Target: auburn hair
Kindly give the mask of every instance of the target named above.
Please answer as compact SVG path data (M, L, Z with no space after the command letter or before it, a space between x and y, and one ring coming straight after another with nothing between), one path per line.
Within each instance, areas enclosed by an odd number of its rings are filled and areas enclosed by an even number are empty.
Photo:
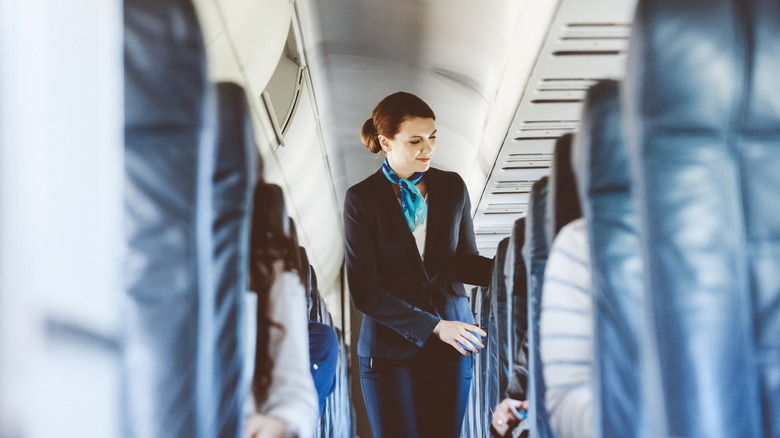
M430 118L435 120L434 112L424 101L415 95L404 92L397 92L386 97L372 110L372 117L365 122L361 130L361 137L364 145L373 153L378 153L382 150L378 136L382 135L392 140L398 133L403 122L412 118Z

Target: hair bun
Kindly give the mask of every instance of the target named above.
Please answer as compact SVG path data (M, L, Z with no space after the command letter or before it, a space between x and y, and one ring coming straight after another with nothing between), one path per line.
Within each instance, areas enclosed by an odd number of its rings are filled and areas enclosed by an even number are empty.
M363 125L361 132L361 136L363 144L373 153L377 153L381 151L381 146L379 143L378 134L372 118L368 118Z

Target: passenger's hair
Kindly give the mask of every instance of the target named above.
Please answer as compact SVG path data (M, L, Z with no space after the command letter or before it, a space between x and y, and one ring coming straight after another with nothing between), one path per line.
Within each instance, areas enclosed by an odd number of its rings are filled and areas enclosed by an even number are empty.
M400 131L400 127L403 122L412 118L430 118L435 120L434 112L422 99L412 94L404 92L397 92L386 97L373 109L372 116L364 124L361 131L361 137L364 145L373 153L379 153L382 149L378 138L380 134L391 139Z
M272 377L273 359L269 353L271 329L282 330L282 326L270 318L270 294L275 278L274 264L278 261L282 261L284 271L294 271L300 276L300 259L297 245L287 230L289 224L285 210L283 196L279 186L259 182L254 189L254 203L251 232L249 269L252 289L257 295L257 319L255 369L252 384L252 394L257 406L262 405L267 399Z

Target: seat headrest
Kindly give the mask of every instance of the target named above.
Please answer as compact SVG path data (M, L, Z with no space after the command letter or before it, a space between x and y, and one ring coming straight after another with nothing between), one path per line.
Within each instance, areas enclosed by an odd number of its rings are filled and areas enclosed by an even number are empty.
M780 66L780 41L777 30L780 25L780 5L776 2L761 0L723 0L701 1L655 0L638 3L629 52L625 99L627 111L641 113L642 119L633 121L637 126L628 128L627 133L660 132L692 133L724 132L739 125L748 130L780 130L780 93L776 79Z
M565 225L581 216L581 212L576 182L572 168L572 147L574 134L568 133L559 138L555 145L553 161L551 168L549 179L547 210L547 231L548 245L552 245L552 240Z
M530 260L539 257L546 259L549 250L546 219L547 211L546 205L548 192L548 177L544 176L533 184L530 196L526 220L525 244L524 255L527 266Z
M189 1L179 1L174 4L151 1L131 1L124 5L124 59L125 75L124 114L126 131L141 136L152 134L165 135L183 131L196 131L201 128L202 122L201 112L207 83L206 54L198 18L193 4ZM193 136L192 143L197 142L197 138Z
M257 180L262 180L262 165L255 139L250 109L245 91L240 85L230 82L218 82L216 86L218 109L217 140L220 145L231 145L227 150L248 150L252 152L257 163L257 169L252 169L256 174Z
M630 172L623 134L622 120L620 116L619 83L613 80L604 80L593 85L586 94L579 134L576 139L573 154L573 165L583 206L589 197L604 193L625 192L630 189Z
M307 253L306 249L302 246L298 246L299 254L299 259L301 272L304 284L304 288L308 297L312 296L311 295L311 277L310 262Z

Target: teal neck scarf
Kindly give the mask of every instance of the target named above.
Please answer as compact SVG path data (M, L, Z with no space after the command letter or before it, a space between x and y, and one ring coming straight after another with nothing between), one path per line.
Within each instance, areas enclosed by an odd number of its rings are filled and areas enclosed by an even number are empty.
M414 232L415 228L424 222L427 212L427 206L423 197L416 186L421 180L426 172L417 172L407 179L403 179L398 177L389 165L386 158L382 166L383 172L387 179L400 187L402 210L407 223L411 231Z

